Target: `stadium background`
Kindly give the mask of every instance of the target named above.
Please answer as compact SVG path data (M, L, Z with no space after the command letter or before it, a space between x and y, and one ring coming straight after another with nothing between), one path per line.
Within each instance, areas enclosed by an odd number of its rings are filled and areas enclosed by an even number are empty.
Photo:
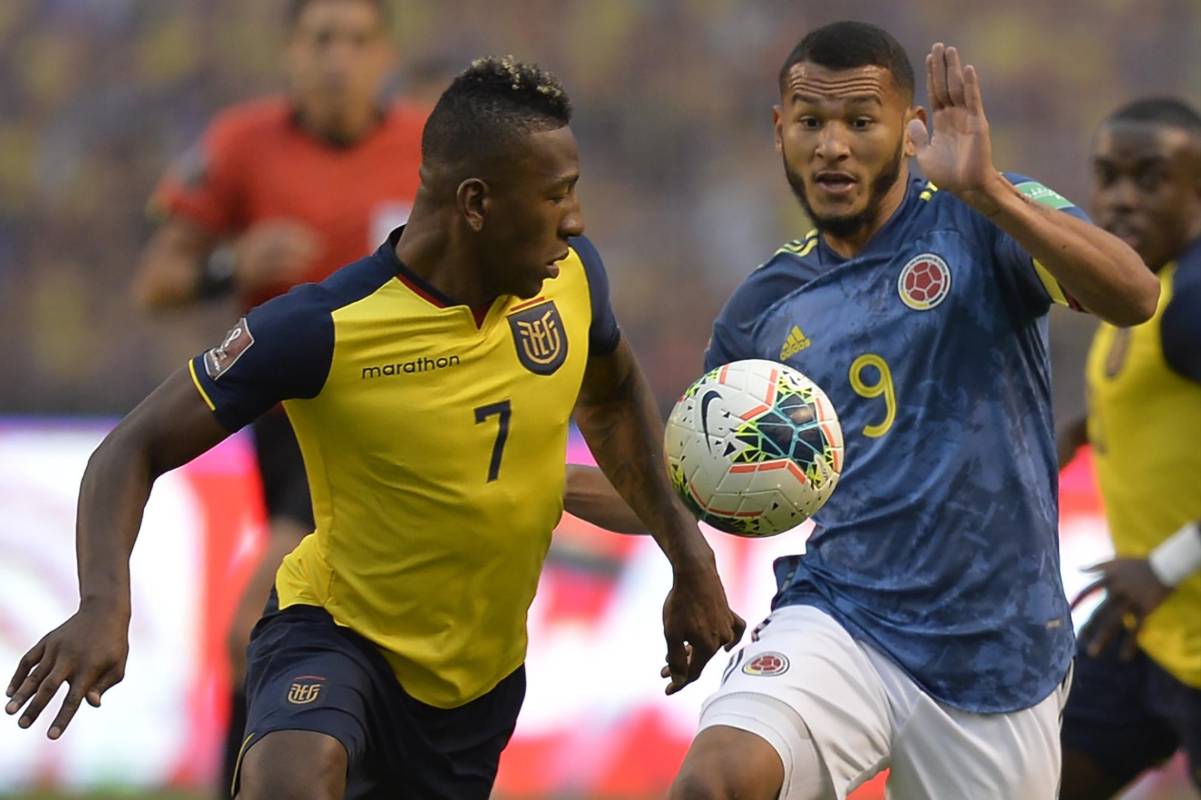
M804 30L838 17L867 19L893 31L917 61L935 39L955 43L980 70L998 165L1038 177L1081 204L1087 199L1086 149L1090 132L1105 113L1126 99L1155 92L1201 102L1200 0L1039 0L816 3L775 0L402 0L392 5L401 66L393 88L432 101L452 74L475 55L508 52L554 69L572 94L585 169L581 189L590 235L607 259L617 313L665 408L697 371L710 320L735 284L781 242L807 230L771 145L770 113L778 64ZM216 108L279 87L280 1L269 0L0 0L0 477L0 664L5 680L21 651L71 610L75 591L71 526L76 482L88 451L110 423L188 356L221 336L235 311L221 302L168 318L147 318L134 309L128 290L136 254L151 229L144 202L165 165L190 145ZM260 520L244 441L238 440L160 485L137 553L134 646L128 678L99 712L87 708L57 747L0 717L0 796L51 797L62 786L154 797L163 783L185 798L212 772L221 666L215 643L231 586L241 579L258 543ZM504 797L653 797L675 767L706 688L699 686L668 702L657 700L658 604L669 580L645 542L609 537L570 523L558 539L533 619L530 699L501 772ZM751 620L766 611L770 557L798 544L794 536L751 544L714 536L740 610ZM1065 486L1065 562L1081 563L1102 553L1105 539L1083 461ZM1082 353L1091 326L1084 318L1055 315L1054 355L1058 420L1079 414ZM1189 796L1171 780L1137 792L1141 798Z

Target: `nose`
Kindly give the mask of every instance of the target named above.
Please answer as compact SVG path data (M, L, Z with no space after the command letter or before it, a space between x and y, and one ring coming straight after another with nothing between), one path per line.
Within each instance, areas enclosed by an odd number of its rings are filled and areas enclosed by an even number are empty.
M819 134L815 155L818 159L828 162L835 162L845 159L849 156L849 149L847 131L841 122L833 121L823 126Z
M1139 196L1138 188L1134 180L1126 177L1116 180L1102 192L1103 205L1111 210L1127 212L1132 211L1137 207Z
M573 193L574 201L560 222L560 236L565 239L571 237L575 237L583 235L585 228L581 205L577 195Z

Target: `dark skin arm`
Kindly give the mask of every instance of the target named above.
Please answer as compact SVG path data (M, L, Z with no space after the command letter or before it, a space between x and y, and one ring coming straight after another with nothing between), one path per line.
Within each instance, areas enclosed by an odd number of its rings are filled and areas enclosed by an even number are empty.
M174 374L124 418L92 454L82 479L78 506L76 539L80 589L79 610L60 626L47 634L22 657L8 686L6 712L11 715L25 709L18 723L22 728L30 727L65 681L70 689L49 731L49 738L57 739L67 727L84 697L97 708L105 691L122 679L128 654L128 629L131 611L129 561L152 485L157 477L195 458L228 436L197 392L186 369Z
M189 304L199 300L200 282L205 263L221 241L199 224L181 217L172 217L162 224L142 250L132 292L139 305L146 310L160 311ZM285 219L258 222L229 243L234 252L233 284L242 292L252 292L272 283L293 283L302 279L309 264L320 251L321 241L314 232L299 222Z
M565 511L596 526L613 532L629 534L648 534L647 527L598 468L584 465L568 465L564 501Z
M667 647L668 694L672 694L699 677L704 666L719 648L731 649L741 637L746 623L730 609L716 570L714 556L691 515L678 500L668 478L662 450L663 427L650 390L628 345L623 339L612 354L590 357L575 414L576 422L606 478L642 521L672 564L674 580L663 609L664 629Z

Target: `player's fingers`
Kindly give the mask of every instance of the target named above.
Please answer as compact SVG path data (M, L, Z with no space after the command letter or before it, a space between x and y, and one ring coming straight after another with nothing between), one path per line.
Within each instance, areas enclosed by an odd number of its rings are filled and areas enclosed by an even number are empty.
M6 708L7 714L16 714L29 700L35 693L53 668L53 658L43 658L24 679L14 692Z
M950 105L950 101L947 88L947 76L946 49L940 41L934 45L931 52L932 60L931 66L932 70L931 82L932 92L932 103L935 109L945 108Z
M6 689L6 695L10 698L14 696L20 684L24 682L33 668L42 660L45 650L44 641L40 641L21 658L13 675ZM15 709L7 712L14 713Z
M1087 639L1087 652L1092 657L1097 657L1106 649L1113 640L1124 628L1122 621L1123 610L1120 606L1111 603L1106 605L1098 615L1095 626L1090 622L1091 631Z
M77 675L68 681L69 690L60 708L47 733L49 739L54 740L60 737L77 711L85 694L92 684L94 679L92 674L81 676Z
M51 701L61 685L68 679L70 673L60 667L51 672L40 684L36 692L18 721L18 725L22 728L28 728L33 724L46 706Z
M952 105L964 107L966 103L963 71L957 48L948 46L945 51L947 88L948 98Z
M982 93L980 86L978 74L973 65L966 65L963 72L965 100L967 108L974 112L983 113Z
M927 96L930 104L931 113L940 108L935 91L934 76L934 56L930 52L925 59Z
M1131 661L1136 655L1138 648L1138 633L1141 627L1142 619L1138 618L1133 626L1124 626L1125 630L1125 634L1119 654L1120 661Z
M687 670L688 656L685 644L683 640L675 637L668 637L667 640L666 664L672 676L681 677L685 675Z
M1088 585L1077 594L1070 602L1070 610L1074 610L1078 605L1088 597L1098 591L1106 588L1108 578L1104 577Z
M733 636L731 640L726 643L724 648L727 652L733 649L740 641L746 629L747 624L743 618L734 612L733 617Z
M100 707L103 694L123 679L124 673L123 665L118 664L101 675L93 684L86 694L87 701L94 707Z

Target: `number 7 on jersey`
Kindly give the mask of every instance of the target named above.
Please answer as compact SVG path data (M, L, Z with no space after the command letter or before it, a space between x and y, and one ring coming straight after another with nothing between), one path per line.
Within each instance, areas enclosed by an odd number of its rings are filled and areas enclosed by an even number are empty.
M500 402L490 404L475 408L474 412L476 424L482 423L492 416L499 416L499 421L497 435L493 448L488 474L487 483L497 480L504 448L508 434L509 424L511 416L511 407L509 399Z

